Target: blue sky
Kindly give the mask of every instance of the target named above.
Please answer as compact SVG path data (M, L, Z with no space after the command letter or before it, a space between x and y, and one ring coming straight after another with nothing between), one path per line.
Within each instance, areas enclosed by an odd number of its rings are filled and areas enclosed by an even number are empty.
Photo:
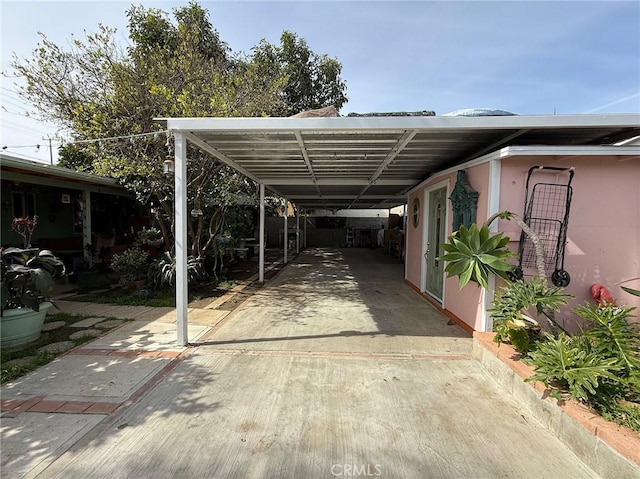
M342 109L341 114L353 112L434 110L438 115L462 108L498 108L521 114L640 113L640 1L472 1L340 1L236 2L202 1L202 5L209 10L211 22L233 51L248 51L262 39L277 43L282 30L293 31L306 40L313 51L335 57L342 63L349 101ZM83 39L83 30L94 33L99 22L117 28L122 45L127 45L126 11L132 3L169 11L187 2L144 1L140 2L118 1L46 2L1 0L1 25L2 71L8 73L12 53L26 58L36 46L39 30L60 45L67 45L72 35ZM42 161L49 162L49 153L42 138L56 133L55 127L29 120L19 114L30 108L14 94L13 78L2 77L1 95L3 108L0 144L4 146L43 145L38 153L34 147L7 150Z

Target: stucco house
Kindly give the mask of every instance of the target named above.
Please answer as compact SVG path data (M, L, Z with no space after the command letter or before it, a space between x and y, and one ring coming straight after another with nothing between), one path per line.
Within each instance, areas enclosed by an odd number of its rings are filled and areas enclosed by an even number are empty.
M145 208L137 205L133 196L113 179L24 159L5 153L0 153L1 193L0 203L2 210L0 226L0 243L3 247L12 246L22 247L22 238L11 230L12 218L38 215L38 222L31 241L34 247L51 250L64 260L69 272L100 259L98 255L100 247L115 248L126 248L131 241L134 232L149 224L148 214ZM93 252L84 245L93 245Z
M408 192L409 214L418 211L408 223L406 277L407 283L446 312L467 330L491 331L491 320L485 309L490 306L495 284L487 292L472 283L460 290L457 277L447 278L444 274L444 265L435 259L443 252L436 245L445 242L454 229L455 216L462 214L455 208L451 196L457 183L466 176L467 184L476 192L475 221L481 225L491 214L507 210L525 217L525 205L535 202L553 218L555 209L566 213L566 242L561 240L560 251L555 251L553 243L547 243L545 255L564 259L566 291L575 297L558 316L569 330L577 327L572 320L571 309L580 303L591 300L590 290L591 284L598 283L608 288L621 304L640 307L640 299L625 292L620 288L620 284L637 288L640 284L640 157L640 145L588 146L508 146L463 164L437 172ZM492 226L510 238L513 251L518 253L521 231L514 221L496 220ZM523 271L526 278L534 275L535 271L525 260ZM565 195L568 186L571 197L568 205L554 194ZM549 278L555 270L553 261L546 270ZM550 192L542 188L548 185L555 189Z

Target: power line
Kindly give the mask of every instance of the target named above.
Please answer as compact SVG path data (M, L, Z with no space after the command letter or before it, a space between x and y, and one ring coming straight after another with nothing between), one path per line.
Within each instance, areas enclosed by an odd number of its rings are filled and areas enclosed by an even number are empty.
M82 140L70 141L66 143L73 144L92 143L104 141L108 141L124 139L128 139L140 137L156 135L162 134L168 132L168 130L159 130L159 131L143 133L130 135L119 136Z

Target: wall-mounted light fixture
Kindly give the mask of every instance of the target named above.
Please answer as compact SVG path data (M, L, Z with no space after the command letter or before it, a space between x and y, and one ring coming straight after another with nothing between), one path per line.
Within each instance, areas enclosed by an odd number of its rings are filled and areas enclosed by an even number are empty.
M172 157L168 155L163 163L163 174L167 176L172 175L174 174L175 170L175 163Z

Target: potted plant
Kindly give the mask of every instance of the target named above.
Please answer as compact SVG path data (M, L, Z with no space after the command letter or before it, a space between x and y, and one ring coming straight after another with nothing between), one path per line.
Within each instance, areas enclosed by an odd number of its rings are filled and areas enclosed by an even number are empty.
M47 251L43 251L36 255L33 249L6 248L1 251L0 314L0 342L2 347L16 347L37 340L40 336L46 313L53 303L49 298L53 290L54 284L53 274L64 274L64 263Z

